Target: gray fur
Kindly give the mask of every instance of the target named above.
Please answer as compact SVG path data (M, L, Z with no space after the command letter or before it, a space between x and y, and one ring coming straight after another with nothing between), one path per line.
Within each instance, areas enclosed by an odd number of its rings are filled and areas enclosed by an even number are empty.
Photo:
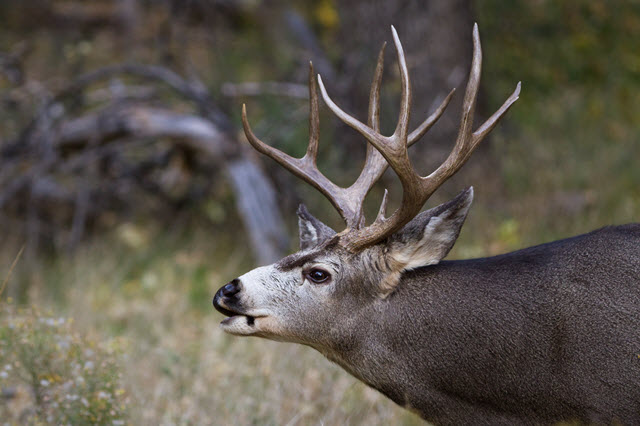
M426 211L418 215L398 232L392 235L386 245L388 254L402 268L399 272L410 270L422 266L436 264L446 256L453 246L459 234L473 200L473 188L471 187L458 194L453 200L434 208Z
M438 261L449 251L463 223L473 195L469 189L450 202L424 212L387 241L353 254L336 244L338 236L318 239L318 244L270 266L257 269L239 278L243 286L236 299L223 301L231 311L256 316L254 326L242 324L242 314L232 319L243 326L223 326L226 332L297 342L313 347L359 379L436 425L478 425L549 424L573 421L602 424L640 424L640 223L604 228L591 233L490 258L455 261ZM438 217L439 228L451 241L437 245L439 253L426 256L440 263L406 269L389 255L404 245L421 244L426 228ZM331 271L331 281L315 285L306 277L309 270L320 267ZM396 279L388 292L380 292L381 283Z

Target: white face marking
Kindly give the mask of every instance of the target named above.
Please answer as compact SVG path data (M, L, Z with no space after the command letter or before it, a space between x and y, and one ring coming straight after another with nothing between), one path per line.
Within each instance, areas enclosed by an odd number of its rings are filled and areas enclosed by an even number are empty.
M301 324L309 324L312 314L321 306L328 306L333 289L333 280L338 278L337 265L330 260L316 260L288 270L283 270L275 264L257 268L237 278L241 287L235 306L222 306L237 314L222 321L220 327L223 331L236 335L256 335L273 339L293 341L297 341L297 333L293 330L298 330ZM311 280L307 274L314 269L321 269L329 274L330 278L326 282L318 283Z
M274 265L265 266L257 268L239 277L242 286L241 299L243 306L242 315L237 315L227 318L220 323L220 328L226 332L235 335L252 335L260 331L260 326L269 315L268 309L259 309L261 305L259 301L265 296L266 288L264 283L268 281L271 274L274 269Z
M238 278L242 286L242 295L243 301L248 307L265 305L261 303L269 294L271 278L275 270L274 264L269 265L257 268L245 274ZM250 315L252 313L246 312Z

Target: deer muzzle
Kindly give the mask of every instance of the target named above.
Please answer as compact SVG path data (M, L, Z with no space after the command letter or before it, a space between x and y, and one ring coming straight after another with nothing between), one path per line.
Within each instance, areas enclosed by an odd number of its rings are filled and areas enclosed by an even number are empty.
M220 323L220 327L225 331L232 334L241 335L248 335L255 334L258 330L256 322L256 318L261 318L265 315L257 311L254 314L253 310L243 305L241 299L243 291L243 286L240 279L234 279L219 289L216 293L213 299L213 305L215 309L227 317Z

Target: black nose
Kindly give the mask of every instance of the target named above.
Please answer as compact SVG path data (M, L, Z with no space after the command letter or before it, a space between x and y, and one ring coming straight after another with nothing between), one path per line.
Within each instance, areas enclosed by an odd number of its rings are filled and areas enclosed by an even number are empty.
M239 280L238 279L234 279L223 287L220 291L222 295L226 297L230 297L238 293L240 290Z
M235 279L228 283L218 290L213 299L213 304L216 309L222 313L228 316L234 315L234 313L226 308L238 302L234 296L239 293L242 289L242 285L239 279Z

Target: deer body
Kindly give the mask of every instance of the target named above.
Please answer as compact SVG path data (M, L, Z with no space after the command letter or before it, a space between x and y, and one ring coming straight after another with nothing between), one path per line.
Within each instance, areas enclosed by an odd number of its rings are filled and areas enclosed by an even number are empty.
M544 424L573 420L601 424L640 424L640 224L600 229L592 233L491 258L444 262L407 272L394 292L374 309L359 311L353 318L353 327L337 345L324 354L361 380L435 424Z
M413 170L407 150L440 118L453 93L415 130L409 133L411 91L406 62L397 33L393 30L402 84L399 121L391 137L379 133L379 96L383 59L381 51L372 84L367 125L345 113L330 99L318 75L321 92L330 110L368 140L364 169L351 187L341 188L325 177L316 166L319 135L318 97L312 67L310 71L310 142L304 158L292 157L260 141L252 132L243 107L243 124L248 140L255 148L322 192L344 218L346 229L337 233L310 214L302 205L298 212L301 250L272 265L257 268L223 286L213 298L214 307L227 316L220 328L231 334L294 342L311 346L399 404L438 424L549 424L561 421L640 424L640 224L604 228L592 233L490 258L458 261L443 261L457 239L474 197L470 187L450 201L419 214L428 197L465 163L478 144L495 126L519 96L520 86L486 122L473 131L473 119L482 59L477 25L473 30L474 53L464 101L459 133L450 156L432 174L422 177ZM388 217L386 213L386 191L377 218L367 226L363 213L363 199L389 165L398 177L403 190L401 207Z

